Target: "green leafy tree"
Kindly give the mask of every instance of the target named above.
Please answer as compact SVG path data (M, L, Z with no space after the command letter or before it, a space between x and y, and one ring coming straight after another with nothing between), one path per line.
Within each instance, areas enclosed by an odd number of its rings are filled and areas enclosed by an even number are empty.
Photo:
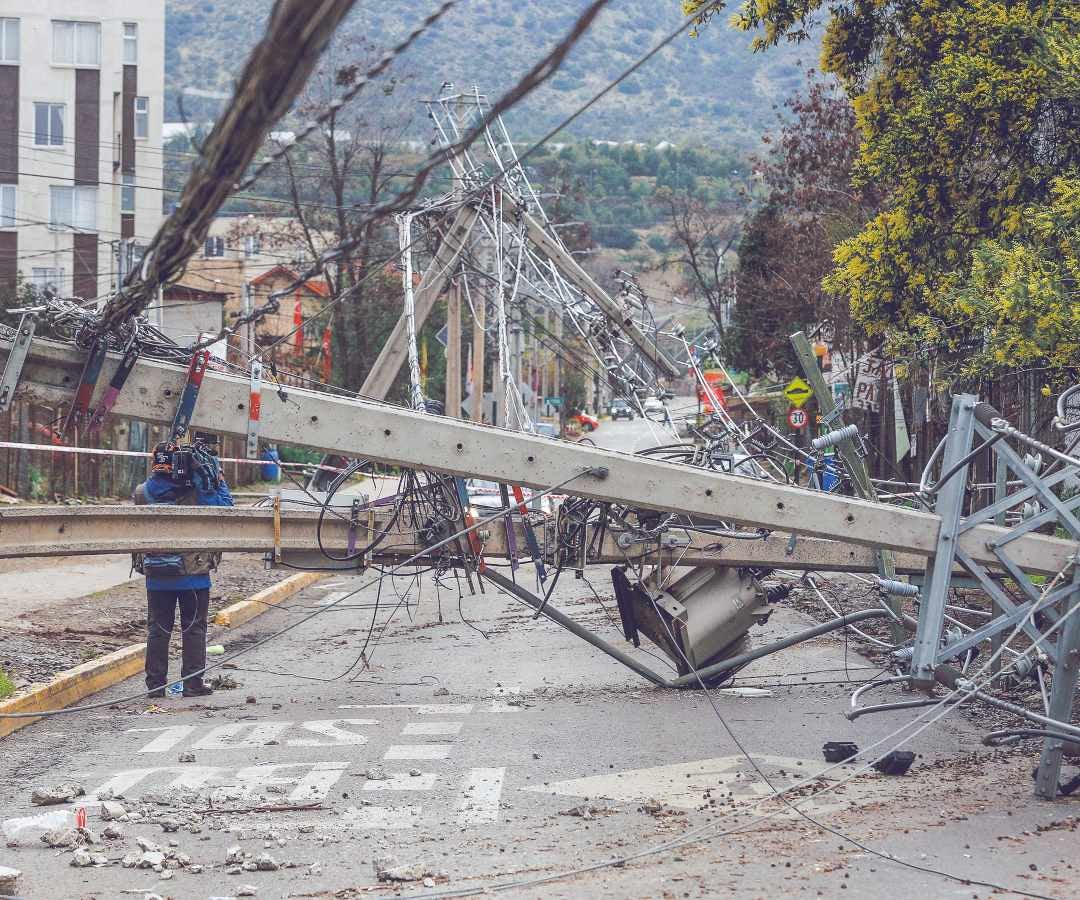
M884 0L872 3L828 3L823 0L756 0L742 4L735 24L758 33L753 43L760 49L806 37L812 20L825 18L822 67L840 78L852 102L863 139L854 171L855 184L879 186L887 195L879 213L838 246L825 288L846 301L869 335L885 337L897 357L935 350L959 376L984 377L1006 369L1046 367L1062 377L1079 365L1077 198L1080 182L1080 6L1071 0ZM704 4L690 0L683 7L692 14Z

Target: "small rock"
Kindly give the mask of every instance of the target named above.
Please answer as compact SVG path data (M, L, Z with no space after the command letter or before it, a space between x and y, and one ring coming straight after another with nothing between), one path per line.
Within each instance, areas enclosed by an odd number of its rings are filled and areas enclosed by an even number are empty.
M372 766L365 772L365 776L368 780L375 781L389 780L389 776L383 768L378 766Z
M31 795L31 801L34 805L43 806L61 804L71 802L77 797L85 795L85 789L80 785L73 782L63 782L51 788L34 790Z
M171 819L163 819L159 823L164 833L177 833L181 824L177 820Z
M174 872L167 870L160 874L160 880L168 880L174 877Z
M127 815L127 809L121 804L114 801L106 801L102 803L100 808L101 818L107 821L118 820L122 816Z
M187 871L192 874L200 874L204 871L204 867L199 864L193 864L188 867Z
M257 887L250 885L241 885L237 890L237 896L242 897L255 896L257 893Z
M147 851L142 854L138 860L137 867L141 869L153 869L157 871L163 870L165 862L165 854L159 851Z
M73 854L69 865L75 867L88 867L94 864L90 853L84 849L77 849Z
M439 687L433 692L433 696L449 696L450 692L447 688L443 687Z
M153 841L143 837L136 837L136 843L141 850L145 852L156 853L162 852L162 848L158 844Z
M10 867L0 866L0 893L14 895L16 892L18 879L21 877L21 871Z
M194 752L190 751L186 751L178 754L178 762L183 763L192 763L196 762L196 756Z
M240 865L228 866L225 870L227 875L237 875L242 874L243 870Z
M431 888L435 886L435 882L433 878L429 877L425 877L422 882L424 887Z
M255 865L258 871L277 871L280 867L276 860L269 854L264 853L255 858Z
M248 695L246 698L246 704L254 704L257 702L257 698L253 695Z
M310 824L303 824L297 827L298 833L302 834L306 834L314 832L314 825Z
M411 769L409 773L410 777L419 777L423 774L420 769Z
M314 863L309 866L307 874L317 876L322 874L322 866L318 863Z
M104 829L103 834L106 839L115 840L124 838L124 832L117 826L113 824L109 824Z
M243 871L250 872L257 871L258 867L253 860L248 860L243 863L241 867Z
M533 752L532 756L534 760L540 760L541 758L541 754L536 752Z
M225 864L230 865L239 864L243 862L244 853L242 848L238 845L234 845L227 850L225 860Z
M90 854L94 866L106 866L109 862L109 858L103 853Z
M273 704L272 705L272 710L276 711L281 709L283 704L279 703L275 703Z
M395 856L387 855L374 859L374 866L377 879L381 882L396 882L419 881L434 874L425 863L416 863L405 865L401 865Z
M140 855L132 852L125 854L121 861L121 865L125 868L133 868L139 863Z
M58 829L53 829L42 834L41 839L47 846L54 848L73 848L79 846L85 842L79 830L75 828L60 828Z

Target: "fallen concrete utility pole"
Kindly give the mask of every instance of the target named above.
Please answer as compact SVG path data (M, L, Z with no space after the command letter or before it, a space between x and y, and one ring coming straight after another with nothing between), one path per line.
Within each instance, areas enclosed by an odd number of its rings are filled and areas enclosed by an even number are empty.
M930 555L936 550L941 521L935 514L883 505L631 455L521 434L364 400L339 397L292 388L283 402L272 394L263 399L260 431L265 440L448 474L488 479L543 489L567 482L566 492L593 499L822 538L868 547L886 546L897 551ZM114 407L114 415L162 424L170 424L185 377L183 368L141 359ZM44 404L69 403L85 352L64 344L38 340L28 355L19 391L22 395ZM216 372L207 372L192 427L242 437L246 435L249 380ZM1012 542L1012 561L1030 572L1049 574L1062 570L1076 552L1070 541L1029 533ZM964 533L960 547L975 560L994 566L998 559L990 547L1005 531L997 526L981 525ZM103 384L120 360L110 353L102 379ZM0 358L7 358L11 341L0 341ZM599 469L607 470L604 478L586 473Z

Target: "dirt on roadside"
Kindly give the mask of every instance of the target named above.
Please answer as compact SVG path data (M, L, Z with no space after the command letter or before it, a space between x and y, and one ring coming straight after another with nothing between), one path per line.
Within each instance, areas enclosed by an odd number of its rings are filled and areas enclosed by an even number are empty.
M0 669L6 672L19 692L36 683L46 682L60 672L125 646L146 641L146 596L144 579L137 579L77 598L44 602L12 618L0 635ZM211 617L216 610L243 599L286 578L283 572L265 570L262 554L226 555L214 576L210 597ZM28 560L41 569L43 577L48 578L48 560ZM178 626L173 639L178 643Z

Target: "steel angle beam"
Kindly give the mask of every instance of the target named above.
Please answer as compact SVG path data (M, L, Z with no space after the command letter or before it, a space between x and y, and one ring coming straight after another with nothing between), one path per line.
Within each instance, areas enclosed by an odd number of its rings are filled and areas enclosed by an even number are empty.
M588 274L555 238L531 215L524 213L523 218L527 236L540 252L552 262L561 273L597 305L608 319L633 342L640 352L650 360L659 370L660 374L669 377L677 377L684 374L663 352L654 341L638 328L635 322L626 313ZM502 192L505 214L517 216L521 212L514 200L507 192Z
M459 476L481 478L543 489L566 483L560 492L642 508L676 512L869 547L885 546L897 551L927 555L935 552L940 521L934 514L760 481L638 456L541 438L374 402L291 388L285 400L266 398L261 414L261 436L266 440ZM115 407L114 415L169 425L186 376L184 368L144 358L137 365ZM247 434L248 379L208 370L191 427L241 437ZM66 402L77 377L81 354L73 346L38 340L29 355L22 380L28 393L41 403ZM1072 542L1041 535L1026 535L1009 545L1012 558L1034 573L1057 573L1075 551ZM961 545L979 562L997 566L998 560L986 545L1005 531L993 526L981 526L965 534ZM111 371L120 359L111 353L104 366ZM0 341L0 358L6 356L11 344Z

